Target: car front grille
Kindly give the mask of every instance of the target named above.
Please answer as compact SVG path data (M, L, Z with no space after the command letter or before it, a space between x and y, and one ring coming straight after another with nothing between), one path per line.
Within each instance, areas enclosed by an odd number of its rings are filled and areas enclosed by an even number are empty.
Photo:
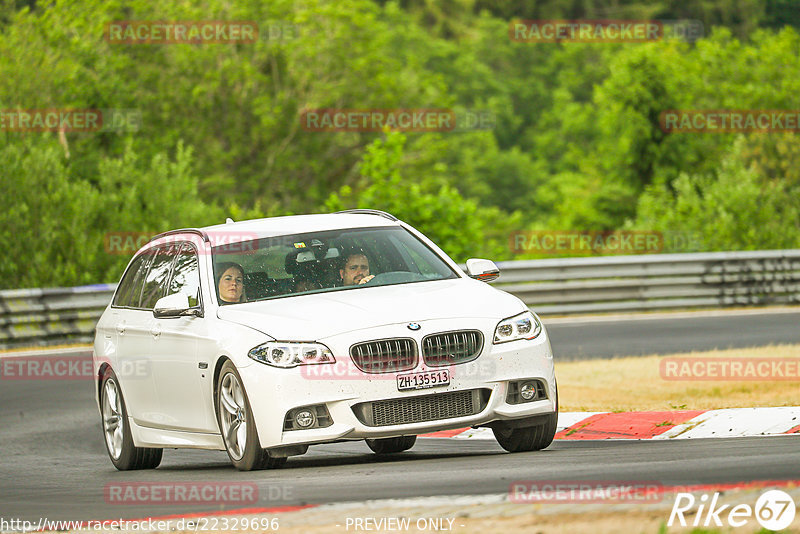
M407 424L455 418L478 414L485 408L491 391L487 389L474 389L469 390L361 403L353 406L353 410L359 420L367 426L374 427Z
M483 347L483 336L481 332L476 330L464 330L433 334L422 339L423 357L427 366L444 366L468 362L478 357Z
M417 353L416 344L412 338L397 338L371 341L353 345L350 350L351 357L355 365L362 371L366 373L380 373L393 372L413 369L417 362Z

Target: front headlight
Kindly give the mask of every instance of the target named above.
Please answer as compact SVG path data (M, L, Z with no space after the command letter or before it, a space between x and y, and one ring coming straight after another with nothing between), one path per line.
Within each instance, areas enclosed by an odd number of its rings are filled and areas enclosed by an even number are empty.
M532 312L527 311L518 315L502 320L497 326L495 331L493 343L495 344L508 342L523 339L534 339L542 332L542 325Z
M250 358L265 364L283 368L289 368L303 365L335 363L335 359L329 348L319 343L268 342L252 348L248 354Z

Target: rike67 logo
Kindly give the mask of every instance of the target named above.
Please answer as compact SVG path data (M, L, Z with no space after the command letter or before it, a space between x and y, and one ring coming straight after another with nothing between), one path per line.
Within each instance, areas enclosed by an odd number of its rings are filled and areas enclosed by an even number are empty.
M721 527L726 524L731 527L740 527L752 524L753 519L765 529L772 531L780 531L792 524L796 514L796 505L791 496L782 490L769 490L760 495L754 506L747 504L719 504L720 492L715 492L710 498L708 494L702 494L698 499L692 493L677 493L667 524L669 528L677 523L682 527L687 527L687 519L685 515L695 515L694 519L690 524L695 527Z

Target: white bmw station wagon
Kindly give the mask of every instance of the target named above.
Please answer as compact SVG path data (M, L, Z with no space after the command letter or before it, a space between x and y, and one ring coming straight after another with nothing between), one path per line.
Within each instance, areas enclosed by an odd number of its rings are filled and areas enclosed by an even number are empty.
M120 470L156 468L165 448L225 449L236 469L245 470L281 467L289 456L304 454L310 445L362 439L378 455L410 450L419 434L469 427L490 427L502 448L512 452L539 450L551 444L556 430L558 401L551 346L542 323L518 298L485 283L500 276L492 260L469 259L466 273L436 245L411 226L386 213L373 210L350 210L340 213L281 217L170 231L157 236L135 254L97 325L94 352L97 398L107 450L113 464Z

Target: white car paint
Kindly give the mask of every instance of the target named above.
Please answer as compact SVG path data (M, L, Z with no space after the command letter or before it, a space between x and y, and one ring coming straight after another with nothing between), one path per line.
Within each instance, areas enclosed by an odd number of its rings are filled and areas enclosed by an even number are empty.
M537 338L494 345L492 341L498 322L528 310L518 298L467 276L442 250L409 225L372 214L334 214L284 217L201 228L212 238L206 243L196 234L174 234L151 241L142 250L184 238L198 246L203 317L156 318L151 311L108 306L98 322L94 348L95 372L100 382L103 365L110 365L119 376L134 444L139 447L162 447L224 449L214 406L215 373L226 359L232 361L240 375L252 409L260 443L265 448L356 439L411 435L556 412L554 358L545 328ZM210 251L214 239L242 240L313 231L399 225L418 237L458 274L452 279L342 290L226 306L217 303ZM348 348L356 342L399 337L412 337L420 347L422 338L428 334L465 329L481 330L484 340L483 351L474 363L454 365L449 386L413 391L398 391L394 375L427 370L421 356L415 370L379 375L354 372ZM352 410L353 405L376 400L407 398L483 387L491 392L487 406L476 415L392 426L371 427L361 423ZM333 351L337 364L278 368L257 362L247 356L251 348L271 340L322 342ZM283 431L283 422L288 410L310 404L326 404L334 423L327 428ZM513 405L505 402L508 380L538 377L546 383L547 399ZM414 321L421 329L413 332L406 326ZM329 375L322 374L323 367L330 367ZM320 374L309 373L311 366Z

